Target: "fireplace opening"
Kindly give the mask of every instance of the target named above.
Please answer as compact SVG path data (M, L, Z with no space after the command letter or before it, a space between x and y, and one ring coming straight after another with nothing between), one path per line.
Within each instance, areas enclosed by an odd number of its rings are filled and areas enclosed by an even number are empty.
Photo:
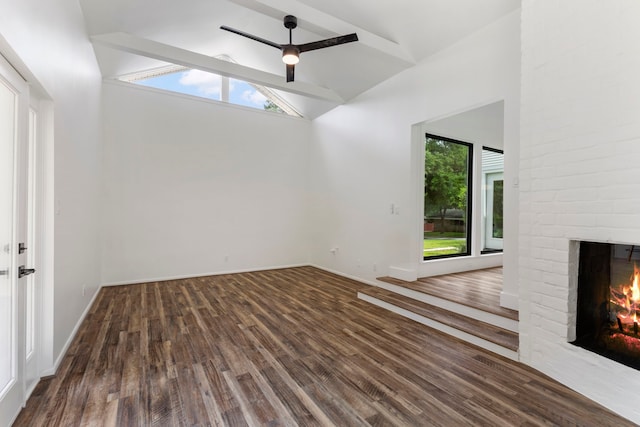
M576 338L574 344L634 368L640 370L640 335L639 331L640 315L640 246L587 242L582 241L579 247L578 282L576 329Z

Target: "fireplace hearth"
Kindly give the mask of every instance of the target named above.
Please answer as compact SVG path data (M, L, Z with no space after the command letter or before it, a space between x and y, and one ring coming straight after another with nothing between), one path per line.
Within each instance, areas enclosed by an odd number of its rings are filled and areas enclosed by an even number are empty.
M573 344L634 368L640 370L640 246L591 242L582 241L579 248L578 283L576 331L576 339Z

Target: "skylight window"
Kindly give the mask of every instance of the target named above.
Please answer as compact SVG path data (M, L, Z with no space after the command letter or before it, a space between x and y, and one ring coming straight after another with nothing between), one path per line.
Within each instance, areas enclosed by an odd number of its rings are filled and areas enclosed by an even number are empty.
M263 86L236 79L221 76L216 74L175 65L140 72L120 77L119 80L130 82L138 85L160 89L243 106L285 114L298 117L303 117L297 111L273 91Z

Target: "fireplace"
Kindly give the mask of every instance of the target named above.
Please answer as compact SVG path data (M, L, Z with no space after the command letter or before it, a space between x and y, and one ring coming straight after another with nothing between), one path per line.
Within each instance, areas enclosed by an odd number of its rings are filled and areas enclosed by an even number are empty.
M576 339L573 344L634 368L640 370L640 335L639 331L640 315L640 246L589 242L582 241L579 246L578 283L576 329Z

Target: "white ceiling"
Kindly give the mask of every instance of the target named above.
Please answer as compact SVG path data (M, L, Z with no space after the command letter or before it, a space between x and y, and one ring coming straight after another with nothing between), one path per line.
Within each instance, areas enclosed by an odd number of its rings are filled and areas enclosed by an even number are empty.
M181 54L170 47L179 48L211 57L227 54L238 63L250 68L241 70L239 77L259 83L265 73L253 75L251 69L273 74L284 90L295 87L297 94L278 91L308 118L316 117L339 104L335 97L346 101L472 33L519 7L520 1L512 0L238 0L80 0L89 34L95 36L120 32L162 43L163 56L144 57L145 52L125 46L94 41L94 48L103 76L109 78L167 64L154 58L170 59ZM281 23L285 14L297 15L299 27L293 31L293 43L304 43L353 32L357 33L361 41L305 53L296 67L296 83L285 83L285 69L280 53L274 48L219 29L222 24L280 43L288 42L288 32ZM217 67L202 56L200 63L205 70L215 71ZM314 94L327 92L334 91L333 100L320 100Z

